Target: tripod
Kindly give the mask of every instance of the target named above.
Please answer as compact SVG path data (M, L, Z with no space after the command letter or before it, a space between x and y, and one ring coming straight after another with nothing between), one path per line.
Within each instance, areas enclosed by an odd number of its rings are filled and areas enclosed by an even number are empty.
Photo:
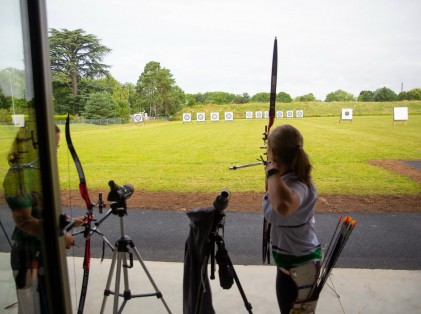
M234 280L238 288L244 303L245 307L250 314L252 313L252 306L248 301L227 251L223 237L219 233L219 229L224 227L225 219L225 214L221 213L226 206L229 194L224 195L224 191L214 202L215 211L216 211L213 225L207 241L206 250L203 263L201 269L201 281L200 283L198 297L196 305L195 314L200 314L202 310L203 297L206 291L205 286L207 271L207 266L210 258L211 260L211 274L210 279L215 279L214 273L215 269L215 257L218 262L220 279L221 286L225 289L231 288L232 284L232 279ZM215 244L216 244L218 251L215 256Z
M121 313L126 305L127 301L133 298L155 296L161 300L168 313L172 313L171 312L162 295L152 278L143 261L133 241L124 232L124 225L123 218L127 213L126 208L117 208L116 204L112 204L111 206L114 213L120 217L120 225L121 237L116 243L116 248L114 251L111 265L105 290L104 291L104 296L100 313L104 313L107 298L110 294L114 295L113 313ZM148 278L155 290L155 293L141 294L132 294L129 287L128 268L133 268L133 252L141 265ZM123 268L124 290L123 294L120 294L120 284L121 268ZM110 290L110 287L115 267L116 269L115 288L114 292ZM124 299L119 309L119 297L123 297ZM129 266L127 263L127 253L129 256Z

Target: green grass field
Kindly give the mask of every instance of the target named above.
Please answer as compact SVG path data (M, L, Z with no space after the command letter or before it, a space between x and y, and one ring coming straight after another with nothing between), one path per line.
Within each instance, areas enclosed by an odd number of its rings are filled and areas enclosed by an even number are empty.
M231 166L255 162L264 151L260 148L266 119L256 120L238 120L231 122L213 122L184 124L180 122L165 122L147 123L143 125L128 125L100 126L84 124L71 124L71 131L73 142L83 166L89 189L108 191L108 180L113 180L119 184L132 184L136 190L151 191L216 192L226 188L234 192L243 191L261 192L264 188L264 173L262 165L233 171L227 169ZM274 126L286 123L294 125L303 133L305 141L304 147L310 156L314 167L313 176L320 193L345 194L417 194L421 192L421 186L410 179L368 164L372 159L421 159L421 115L410 115L407 124L401 123L393 125L391 116L355 116L353 121L338 123L338 117L316 117L297 119L277 119ZM66 146L64 132L64 125L61 125L62 138L58 152L60 182L62 190L77 189L78 181L76 169ZM0 151L4 157L0 162L0 181L7 170L6 156L12 139L5 140L9 135L13 139L14 128L1 129Z

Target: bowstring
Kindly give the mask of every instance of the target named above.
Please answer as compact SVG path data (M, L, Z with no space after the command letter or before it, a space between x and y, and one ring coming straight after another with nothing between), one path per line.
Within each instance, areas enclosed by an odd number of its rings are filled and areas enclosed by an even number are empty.
M334 293L337 298L337 299L342 310L343 314L345 314L345 312L342 302L341 302L339 293L336 290L336 288L333 282L332 278L332 274L330 274L329 277L329 279L331 283L331 285L330 286L327 282L327 285Z

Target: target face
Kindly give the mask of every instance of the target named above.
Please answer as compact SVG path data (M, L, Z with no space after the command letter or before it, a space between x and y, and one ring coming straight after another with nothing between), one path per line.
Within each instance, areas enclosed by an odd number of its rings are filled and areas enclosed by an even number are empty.
M183 116L183 122L191 122L191 113L184 113Z
M296 116L297 118L301 118L305 115L304 114L303 110L296 110Z
M269 118L269 111L264 111L264 118Z
M283 118L283 111L276 111L276 118Z
M255 113L255 117L260 119L261 117L262 119L263 115L262 111L256 111Z
M352 120L353 110L354 109L346 108L344 109L342 109L342 113L341 118L343 120Z
M408 119L408 107L394 107L394 120L397 121L407 121Z
M143 120L142 114L134 114L134 121L135 123L140 122L144 121Z
M233 112L225 112L225 120L232 121L234 117L233 114Z
M294 114L292 110L287 110L286 113L287 118L293 118Z
M218 112L214 112L210 114L210 120L213 121L219 121L219 114Z
M252 119L253 117L253 112L249 111L247 111L246 114L246 119Z
M205 113L197 113L197 121L200 122L204 122L205 120Z

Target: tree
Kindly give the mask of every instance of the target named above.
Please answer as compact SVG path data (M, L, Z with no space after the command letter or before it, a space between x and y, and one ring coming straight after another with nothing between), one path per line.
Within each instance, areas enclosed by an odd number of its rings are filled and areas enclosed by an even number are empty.
M295 101L302 102L308 102L317 101L316 97L311 93L301 96L299 96L295 98Z
M235 95L235 97L233 101L236 104L241 104L248 103L250 99L250 95L249 97L248 93L244 93L241 95Z
M408 99L409 97L408 92L404 91L403 91L399 93L397 97L397 100L410 100Z
M10 110L5 109L1 109L1 106L0 109L0 122L4 122L11 123L12 121L12 117L9 111Z
M347 101L355 101L355 97L351 94L339 89L334 92L330 93L326 96L325 102Z
M292 97L288 94L284 92L279 92L277 95L277 101L281 102L282 103L291 103L293 101Z
M49 41L50 49L50 57L53 81L56 81L68 86L74 96L78 95L78 84L81 78L97 78L110 75L107 69L111 66L101 63L104 58L112 50L101 44L99 39L95 35L87 34L83 29L69 30L65 29L59 30L52 28L50 31Z
M129 94L129 90L126 86L126 88L118 82L118 81L111 77L107 78L107 80L109 80L112 87L112 97L114 101L116 104L116 109L115 116L121 118L128 118L130 114Z
M261 92L256 94L251 97L251 101L256 102L269 102L270 100L270 93L266 92Z
M10 67L0 71L0 108L8 110L10 115L15 114L23 113L28 107L28 103L26 99L26 89L25 74L24 70L20 70L15 68Z
M363 102L373 102L374 100L374 92L370 91L361 91L357 99L358 101Z
M171 73L168 69L161 67L159 62L151 61L146 65L137 82L136 89L139 96L139 107L148 108L150 116L154 115L156 117L159 115L169 116L174 110L174 109L185 103L185 96L183 91L176 85Z
M13 95L15 99L26 99L26 94L25 96L26 90L25 71L16 68L11 67L0 70L0 87L3 91L4 96L11 96L13 90Z
M412 90L408 91L408 100L421 100L421 88L416 88L414 89L410 89Z
M234 94L225 92L215 91L217 92L209 92L205 93L206 98L205 103L216 104L226 104L233 103L234 100L236 96Z
M115 116L117 105L113 98L111 94L105 92L103 93L92 93L89 97L86 103L84 113L83 111L83 116L88 119L114 118Z
M6 109L11 106L8 106L6 98L3 93L3 91L0 87L0 109Z
M242 95L237 95L230 93L217 91L215 92L207 92L203 94L199 93L194 95L196 103L205 104L221 104L240 103L244 103L248 96L249 97L246 93Z
M115 85L120 83L111 76L107 76L107 77L97 79L89 78L81 78L79 82L78 88L78 92L80 95L84 95L88 97L92 93L100 93L107 92L111 94L113 93L113 90Z
M393 101L397 99L397 96L395 92L390 89L386 87L385 87L377 89L374 93L374 101L383 102L389 101Z
M174 114L181 109L181 107L185 104L186 100L186 96L184 92L180 87L176 86L172 87L172 91L168 96L167 102L163 103L168 107L165 108L166 114L164 115L169 116L170 116Z
M195 96L195 94L186 94L186 106L190 106L189 107L193 106L197 104Z
M421 89L417 88L416 88L407 92L403 92L399 93L398 98L398 100L421 100Z

